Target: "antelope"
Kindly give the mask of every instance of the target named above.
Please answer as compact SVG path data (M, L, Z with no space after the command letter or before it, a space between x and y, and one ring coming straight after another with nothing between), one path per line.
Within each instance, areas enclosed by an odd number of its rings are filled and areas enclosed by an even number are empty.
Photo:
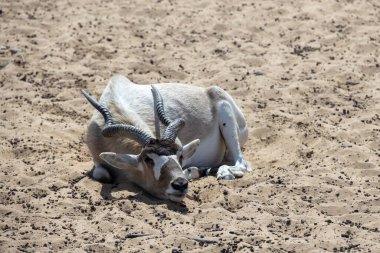
M151 194L161 199L167 199L177 202L182 201L187 193L189 180L215 173L218 179L232 179L242 177L244 173L252 171L249 164L243 157L241 149L248 139L248 130L244 116L229 94L217 86L206 88L174 83L165 83L150 85L135 84L124 76L118 75L112 77L102 94L98 102L82 89L82 93L95 109L88 128L85 140L93 159L94 165L91 176L96 180L104 183L129 181L138 185Z

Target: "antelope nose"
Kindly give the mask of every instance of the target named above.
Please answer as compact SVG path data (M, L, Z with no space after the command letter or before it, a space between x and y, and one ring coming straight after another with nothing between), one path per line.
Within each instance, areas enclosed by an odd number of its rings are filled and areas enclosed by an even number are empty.
M178 178L174 180L171 184L171 185L174 189L179 191L183 191L187 190L188 186L188 180L187 180L184 178Z

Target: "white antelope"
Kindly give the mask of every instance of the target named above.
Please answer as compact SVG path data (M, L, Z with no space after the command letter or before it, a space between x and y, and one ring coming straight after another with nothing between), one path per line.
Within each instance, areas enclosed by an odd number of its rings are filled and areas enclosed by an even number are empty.
M245 172L251 171L250 167L243 157L241 147L247 141L248 133L246 122L242 113L229 94L218 87L203 88L181 84L169 84L139 85L132 82L123 76L117 75L110 80L98 102L82 90L85 97L96 109L90 121L86 141L94 161L93 178L99 181L108 183L112 181L121 182L125 180L135 183L151 194L159 198L180 201L185 197L188 189L188 180L215 172L218 179L233 179L237 177L242 177ZM160 126L159 120L164 126ZM156 137L152 133L154 129Z

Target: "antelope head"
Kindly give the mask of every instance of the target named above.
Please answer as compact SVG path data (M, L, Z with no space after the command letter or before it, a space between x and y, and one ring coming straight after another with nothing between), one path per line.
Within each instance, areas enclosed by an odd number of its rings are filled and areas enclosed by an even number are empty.
M102 135L107 138L111 137L130 138L142 145L142 149L139 155L125 154L119 154L111 152L104 152L99 155L101 159L111 166L121 170L128 171L130 176L130 180L143 188L151 194L161 199L169 199L176 202L183 200L188 190L188 181L183 171L182 166L183 162L191 157L195 152L200 143L199 138L183 146L176 144L175 140L179 131L184 127L185 123L182 117L173 121L166 116L161 95L156 88L152 85L152 92L154 99L154 107L158 118L166 127L162 137L154 138L148 133L141 129L131 125L125 124L115 124L112 119L112 114L105 106L99 103L82 89L83 94L87 99L102 115L105 121L102 131ZM156 121L156 129L159 128L159 122Z

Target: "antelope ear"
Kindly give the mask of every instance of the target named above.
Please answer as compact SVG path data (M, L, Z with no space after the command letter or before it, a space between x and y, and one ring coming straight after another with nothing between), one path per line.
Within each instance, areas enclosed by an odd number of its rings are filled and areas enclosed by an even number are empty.
M138 166L138 159L136 155L122 154L118 154L111 152L104 152L99 155L100 158L110 165L116 168L121 169L130 168L132 167L137 168Z
M198 139L194 140L184 146L183 147L182 154L183 160L187 160L188 159L194 154L200 143L200 141L201 140Z

